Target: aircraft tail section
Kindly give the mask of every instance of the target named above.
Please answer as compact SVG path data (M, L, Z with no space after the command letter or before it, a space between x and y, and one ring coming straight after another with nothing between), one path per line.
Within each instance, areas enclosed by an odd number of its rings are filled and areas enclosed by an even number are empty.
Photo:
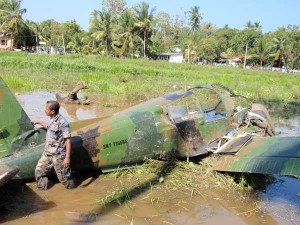
M11 92L0 76L0 158L11 154L13 150L12 145L13 140L18 136L30 130L33 130L34 127L31 122L28 116L23 109L15 97Z
M249 173L274 174L296 176L300 176L300 136L280 137L268 137L266 138L253 136L248 139L244 137L244 141L235 141L225 149L217 154L219 158L213 168L218 171L239 172Z

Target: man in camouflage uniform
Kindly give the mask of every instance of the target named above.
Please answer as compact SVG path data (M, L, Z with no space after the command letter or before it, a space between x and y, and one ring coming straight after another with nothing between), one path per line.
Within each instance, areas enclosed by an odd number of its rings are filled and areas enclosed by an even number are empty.
M38 188L43 190L47 190L48 178L47 176L51 171L53 167L59 180L67 189L75 188L74 182L71 176L70 160L71 144L71 139L70 128L68 122L62 116L59 112L60 104L56 101L47 101L45 108L45 112L47 116L50 116L50 121L48 124L44 122L38 121L32 121L33 124L39 124L48 130L47 131L44 151L36 167L35 176L37 183Z

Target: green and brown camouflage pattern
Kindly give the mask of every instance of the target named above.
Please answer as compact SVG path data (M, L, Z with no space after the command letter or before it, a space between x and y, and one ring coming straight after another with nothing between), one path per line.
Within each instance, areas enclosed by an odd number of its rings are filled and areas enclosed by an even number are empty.
M0 157L3 157L12 153L19 150L19 146L13 147L14 139L28 131L33 130L34 127L31 122L29 118L14 96L8 88L0 76L0 117L1 115L0 124Z
M219 157L213 168L219 171L241 172L248 173L271 174L287 175L300 176L300 139L298 136L290 137L259 137L248 135L243 140L240 138L233 142L230 146L219 153Z
M240 123L240 118L244 118L247 110L251 110L251 103L243 98L243 103L247 108L236 113L235 108L240 105L241 98L220 85L206 84L197 86L186 91L178 91L159 97L117 113L110 117L98 118L71 123L72 137L71 166L75 171L96 169L100 168L103 172L125 168L141 163L146 157L151 158L163 155L172 155L179 158L186 157L191 157L207 153L214 143ZM1 79L2 92L5 97L2 101L1 109L8 104L17 109L8 125L2 120L3 127L9 131L5 139L7 148L7 154L2 154L0 165L20 168L18 176L25 179L34 177L34 169L43 151L46 130L42 129L33 129L30 120ZM261 129L251 125L244 130L259 135L265 136L267 132L261 132Z

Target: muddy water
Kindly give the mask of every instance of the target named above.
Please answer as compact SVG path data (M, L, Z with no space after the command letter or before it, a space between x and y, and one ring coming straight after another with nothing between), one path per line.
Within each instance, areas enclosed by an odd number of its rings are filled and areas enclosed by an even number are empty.
M0 213L0 223L9 224L103 224L111 225L116 224L251 224L300 224L300 180L286 177L277 177L277 182L268 186L265 192L258 192L246 194L241 191L234 192L215 189L206 190L201 192L185 193L177 191L171 192L165 192L161 183L151 190L144 191L132 198L124 205L110 205L102 209L96 202L97 197L110 192L113 186L123 181L101 174L88 174L81 177L81 184L75 190L67 190L60 184L55 181L51 181L51 188L47 191L38 190L34 182L29 182L22 191L18 191L15 197L7 203L6 212ZM109 101L105 99L98 99L98 103L86 106L62 105L61 112L69 121L73 121L97 117L111 114L124 108L124 104L117 107L104 107L101 102ZM43 108L46 100L54 99L54 94L45 92L38 92L32 94L17 96L25 110L32 119L41 119L47 121L48 119L44 114ZM275 118L275 127L283 134L300 135L300 117L284 121L280 118Z
M113 107L105 107L106 103L110 101L107 98L97 99L93 100L93 102L98 102L91 105L76 105L72 104L62 105L60 112L66 119L70 122L104 116L113 114L113 113L122 109L129 106L123 103L124 101L121 99L115 102L119 102L115 104L114 103ZM16 97L30 118L37 120L42 120L47 121L48 119L44 112L44 108L46 101L51 100L56 100L54 93L45 92L41 91L42 92L36 92L32 94L24 94Z

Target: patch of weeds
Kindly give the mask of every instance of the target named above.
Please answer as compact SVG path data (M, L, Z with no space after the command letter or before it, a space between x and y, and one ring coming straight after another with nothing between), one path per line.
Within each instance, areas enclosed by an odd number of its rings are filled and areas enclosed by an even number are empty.
M254 190L252 189L261 190L265 190L265 189L267 185L272 183L275 182L276 179L272 176L271 175L255 174L254 174L239 173L231 175L233 176L235 181L239 187L241 189L245 189Z
M104 198L98 199L97 202L102 207L112 203L116 203L119 205L120 205L124 202L130 199L129 190L129 188L124 186L119 186L117 185L113 187Z
M120 74L118 78L119 82L122 83L128 83L129 82L131 77L129 76L131 75L125 74Z
M213 188L224 189L228 191L237 190L244 190L249 191L253 189L264 189L269 184L275 181L274 176L236 173L224 173L213 171L213 165L216 159L213 157L202 158L199 162L190 162L180 161L176 159L167 157L163 160L151 159L145 159L145 163L140 166L126 170L117 171L109 175L120 179L121 184L113 186L109 192L105 196L98 200L98 202L101 206L105 206L111 203L116 203L120 205L134 197L148 190L158 189L168 193L169 192L180 192L192 196L197 193L201 195L201 189ZM155 204L159 199L151 198L151 204Z
M124 175L125 173L123 172L127 170L117 170L115 171L114 171L106 175L106 177L117 178Z

